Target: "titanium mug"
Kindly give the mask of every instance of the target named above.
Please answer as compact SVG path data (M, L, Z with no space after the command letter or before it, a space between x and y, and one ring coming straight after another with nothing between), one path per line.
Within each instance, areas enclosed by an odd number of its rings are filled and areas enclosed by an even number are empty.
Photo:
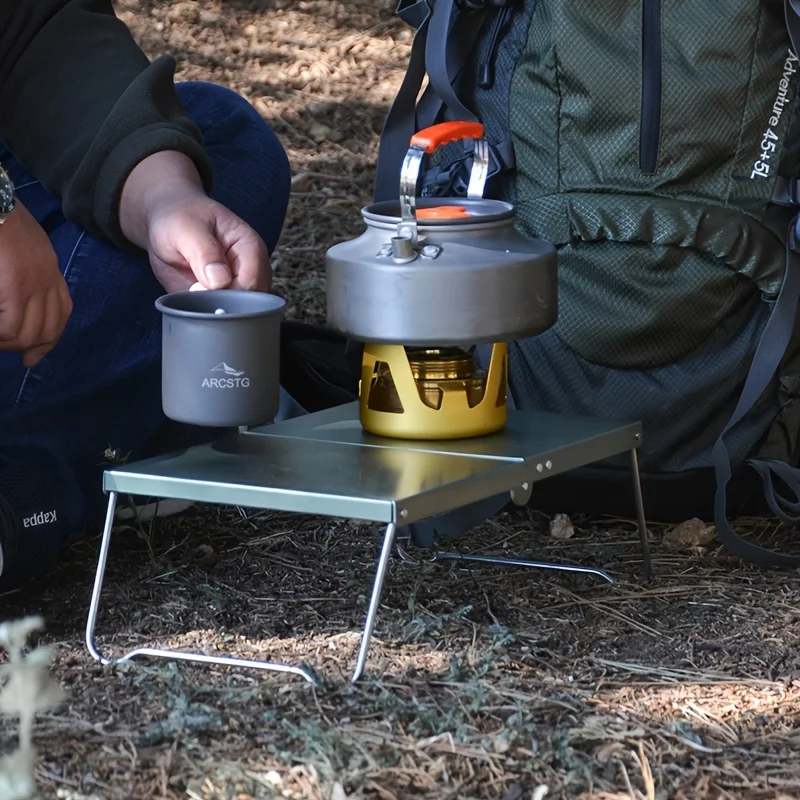
M160 297L154 305L162 314L162 407L166 416L175 421L199 426L218 427L250 426L272 422L278 411L280 399L280 328L286 305L283 299L268 293L234 290L210 290L171 293Z

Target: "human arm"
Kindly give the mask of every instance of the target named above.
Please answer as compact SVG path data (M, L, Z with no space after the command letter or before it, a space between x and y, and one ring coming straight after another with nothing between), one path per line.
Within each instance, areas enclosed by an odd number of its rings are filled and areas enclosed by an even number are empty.
M120 228L119 205L123 187L133 168L150 155L167 150L182 153L192 161L205 191L211 188L212 172L200 132L178 102L174 87L174 60L167 55L150 63L123 22L116 17L110 0L0 0L0 137L49 191L61 198L65 215L83 228L125 247L129 245Z
M139 246L149 255L154 274L168 291L180 290L200 280L208 288L269 289L269 258L262 240L241 220L208 196L213 176L199 130L178 103L173 83L174 63L169 57L150 63L134 41L126 26L114 16L110 2L99 0L0 0L0 137L50 191L61 198L65 215L83 228L122 247ZM0 350L21 350L25 365L32 366L50 350L60 336L72 307L46 235L24 209L0 231ZM225 264L210 281L204 276L207 263ZM53 297L59 298L58 310L54 312Z
M255 231L229 210L207 196L192 161L181 152L165 151L148 156L133 169L123 187L120 206L120 227L127 239L147 252L155 275L168 292L185 290L197 283L208 289L227 288L266 291L270 288L271 273L268 249Z
M22 203L18 202L0 226L0 351L20 352L24 366L33 367L55 346L72 311L72 303L66 283L60 272L57 257L45 232ZM24 253L24 260L19 258Z
M168 291L184 290L200 280L206 288L235 288L265 290L269 289L269 257L263 241L241 220L206 196L198 173L191 160L180 152L167 151L148 156L133 169L123 187L119 221L126 237L149 253L154 273ZM20 352L25 366L34 367L57 343L72 311L72 302L54 251L45 232L19 200L0 226L0 351ZM214 274L209 274L207 268L211 264L217 264Z

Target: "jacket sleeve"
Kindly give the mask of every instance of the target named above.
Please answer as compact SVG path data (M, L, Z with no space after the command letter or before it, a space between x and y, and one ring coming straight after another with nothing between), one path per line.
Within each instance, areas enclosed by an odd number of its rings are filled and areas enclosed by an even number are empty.
M180 105L174 87L174 58L165 55L151 63L136 43L128 28L114 13L110 0L0 0L0 23L8 21L0 35L0 138L49 191L61 199L65 216L87 230L122 247L130 246L120 232L118 206L122 187L130 171L149 154L169 149L186 153L196 164L207 190L211 188L212 172L200 131Z

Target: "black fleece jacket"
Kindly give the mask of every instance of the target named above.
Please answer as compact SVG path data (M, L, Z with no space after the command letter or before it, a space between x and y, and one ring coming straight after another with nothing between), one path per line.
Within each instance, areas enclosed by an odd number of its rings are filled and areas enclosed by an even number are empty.
M110 0L0 0L0 138L49 191L61 199L65 216L91 232L124 247L128 246L118 226L118 204L123 183L134 166L150 154L168 149L183 152L196 163L206 188L210 189L212 173L200 132L179 103L174 88L174 58L165 55L151 63L135 42L127 27L116 17Z

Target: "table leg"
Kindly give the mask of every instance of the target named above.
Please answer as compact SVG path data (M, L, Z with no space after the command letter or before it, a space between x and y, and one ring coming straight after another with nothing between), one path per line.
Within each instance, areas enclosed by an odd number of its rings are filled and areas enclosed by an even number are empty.
M370 641L374 628L385 578L393 548L397 526L393 523L389 523L386 527L383 544L376 571L371 598L363 631L356 666L351 679L351 683L356 683L362 675L367 659L370 645Z
M630 452L633 483L637 517L637 522L642 552L644 577L647 582L652 579L652 563L648 532L645 516L637 451L634 447Z
M312 683L317 683L317 679L308 671L300 667L265 661L221 656L213 656L154 648L137 648L114 660L104 657L98 650L95 640L95 629L113 528L115 510L118 497L117 492L110 492L100 552L85 633L85 642L88 650L94 659L105 665L124 662L140 657L162 658L163 659L279 672L297 675Z

